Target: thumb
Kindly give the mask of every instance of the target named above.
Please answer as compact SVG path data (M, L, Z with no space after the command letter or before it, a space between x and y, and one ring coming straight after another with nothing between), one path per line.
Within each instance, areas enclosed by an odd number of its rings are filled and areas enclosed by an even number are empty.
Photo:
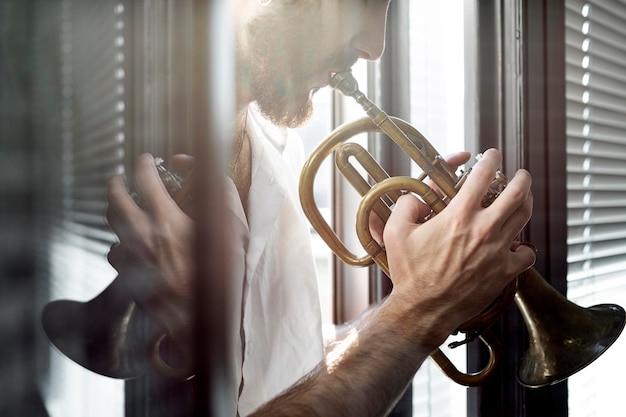
M185 154L174 154L171 160L172 166L172 170L179 173L185 177L194 167L195 161L195 157Z
M513 242L510 248L510 252L511 264L514 269L515 275L523 272L531 268L534 264L536 260L536 254L537 250L532 244L525 242Z

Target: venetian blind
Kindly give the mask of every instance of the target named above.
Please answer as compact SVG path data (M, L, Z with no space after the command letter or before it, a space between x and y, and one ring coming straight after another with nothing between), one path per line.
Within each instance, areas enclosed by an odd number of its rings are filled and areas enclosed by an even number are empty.
M567 155L568 297L583 306L605 302L626 305L626 1L602 1L566 0ZM570 379L569 404L570 416L594 416L611 415L619 394L611 387L619 385L618 381L611 381L613 360L626 352L625 343L621 338L606 354L590 367Z
M116 275L107 262L106 254L114 238L106 223L106 185L111 176L123 171L124 147L128 129L130 103L128 53L130 21L128 3L123 0L61 0L52 2L39 2L36 10L38 24L55 27L56 38L40 38L41 47L52 50L41 54L53 55L55 59L40 63L36 77L46 78L40 83L50 87L39 96L39 117L43 120L53 120L56 129L41 131L42 148L50 152L40 157L49 176L46 190L42 190L39 208L45 230L43 255L48 285L47 300L66 299L86 301L98 294ZM51 416L124 415L124 384L92 373L69 361L51 349L47 383L43 390L47 409Z
M101 290L104 274L102 265L106 265L106 254L114 238L105 221L107 183L111 176L123 171L124 147L130 106L127 81L127 35L126 8L121 1L80 1L64 0L59 3L60 32L58 42L60 53L58 61L59 69L58 79L59 89L58 103L49 103L57 109L48 109L52 117L59 117L58 137L48 138L59 144L58 153L46 162L52 166L59 165L50 171L59 178L51 179L54 189L48 195L47 218L51 227L50 240L53 246L64 252L59 254L50 253L51 261L61 261L69 263L57 275L52 271L51 297L64 296L89 297L95 291ZM82 266L81 258L87 262Z

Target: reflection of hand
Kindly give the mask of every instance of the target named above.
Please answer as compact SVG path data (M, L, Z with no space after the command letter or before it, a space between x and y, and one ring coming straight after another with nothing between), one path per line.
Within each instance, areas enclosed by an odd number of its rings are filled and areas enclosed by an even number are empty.
M191 328L190 313L187 309L191 299L193 270L193 221L183 213L166 191L154 165L152 155L144 154L137 159L136 168L136 187L143 199L143 206L139 207L127 191L123 179L119 176L115 177L109 182L107 220L119 239L119 243L112 248L109 254L109 261L129 288L136 302L152 316L163 324L173 338L183 347L189 340ZM174 160L181 164L189 163L188 157L179 156Z
M489 208L481 208L481 201L501 162L501 154L495 150L489 150L473 168L465 183L457 195L443 211L427 222L420 223L423 213L422 204L412 195L402 196L384 229L384 237L393 285L392 297L408 305L419 305L420 318L426 326L437 322L432 348L437 347L461 323L479 314L503 289L517 275L532 266L535 260L535 253L530 247L514 245L514 241L529 219L532 211L531 177L527 171L519 170L502 193Z

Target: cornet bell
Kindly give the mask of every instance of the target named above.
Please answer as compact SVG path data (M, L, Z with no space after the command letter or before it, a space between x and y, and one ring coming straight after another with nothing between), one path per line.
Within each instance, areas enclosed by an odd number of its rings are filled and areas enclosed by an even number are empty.
M558 383L587 366L605 352L616 340L624 328L626 313L622 307L612 304L604 304L583 308L569 301L545 281L535 270L531 269L521 277L515 300L527 327L529 338L529 348L521 360L518 375L519 382L526 387L537 388Z

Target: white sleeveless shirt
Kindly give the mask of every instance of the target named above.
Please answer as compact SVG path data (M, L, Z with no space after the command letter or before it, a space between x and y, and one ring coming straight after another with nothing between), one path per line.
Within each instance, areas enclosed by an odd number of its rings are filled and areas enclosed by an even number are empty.
M298 194L299 175L304 159L302 144L295 132L276 127L263 118L252 107L248 110L247 131L250 138L252 159L251 184L248 196L248 219L245 214L233 182L228 180L228 205L235 219L233 227L234 272L232 285L234 300L232 309L233 329L230 339L234 354L231 372L235 385L234 393L239 395L236 405L240 416L247 415L310 372L323 358L323 346L319 297L308 225L300 206Z

